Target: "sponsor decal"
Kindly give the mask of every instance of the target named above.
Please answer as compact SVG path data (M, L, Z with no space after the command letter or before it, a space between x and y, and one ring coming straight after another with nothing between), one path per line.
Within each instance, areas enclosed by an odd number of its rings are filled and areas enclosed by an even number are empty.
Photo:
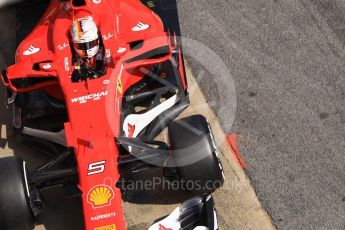
M121 76L120 74L117 79L117 88L119 93L122 94L123 89L122 85Z
M86 17L77 18L77 21L86 20L93 20L93 17L91 16L84 16Z
M65 71L69 71L70 69L69 65L69 61L68 57L65 57L64 60L64 65Z
M110 80L104 80L103 83L104 84L106 85L110 83Z
M121 33L120 32L119 27L120 29L120 19L118 14L116 14L116 23L117 27L116 25L117 30L117 34Z
M154 8L156 6L154 1L152 0L151 0L147 2L147 6L151 8Z
M127 49L123 47L119 47L117 51L119 53L124 53Z
M136 26L132 28L132 31L136 32L139 31L147 30L150 26L150 25L140 22L136 25Z
M70 2L65 2L65 5L64 3L63 7L65 11L69 11L71 8Z
M41 67L46 70L47 70L51 68L53 66L49 63L47 63Z
M211 138L211 142L215 151L216 155L218 158L220 157L219 150L216 143L212 130L209 124L208 125L209 133Z
M159 225L159 229L157 230L173 230L171 228L167 228L160 224Z
M40 50L40 48L38 48L32 45L30 45L28 49L23 52L24 57L25 56L28 56L39 52Z
M70 46L68 45L70 44L64 43L60 45L57 45L57 48L61 51L65 49L65 48Z
M102 37L104 40L108 40L114 36L113 34L109 32L108 34L104 35L102 35Z
M209 135L210 134L212 144L215 151L215 153L218 159L218 165L220 169L222 172L223 179L225 179L225 177L222 165L220 159L220 155L219 148L217 146L212 130L208 122Z
M101 0L93 0L93 3L96 4L100 4L101 2Z
M98 174L104 172L105 168L105 165L106 161L104 160L102 161L90 163L88 167L88 171L87 175L91 175Z
M107 63L110 63L111 61L111 53L110 49L106 49L105 52L105 58Z
M91 221L95 221L107 219L113 217L117 216L116 215L116 213L114 212L110 212L112 213L101 214L94 216L91 217Z
M107 95L108 93L108 91L103 91L105 92L96 93L74 98L71 99L72 103L76 103L79 102L81 104L85 103L89 100L91 100L96 101L101 99L101 97L103 97Z
M116 226L113 224L111 225L109 225L95 228L94 230L116 230Z
M94 209L97 208L99 208L111 205L111 201L114 197L114 193L111 187L110 187L106 185L100 185L96 186L89 191L87 198L88 203L90 203Z
M132 138L134 134L135 130L135 125L128 124L128 137Z

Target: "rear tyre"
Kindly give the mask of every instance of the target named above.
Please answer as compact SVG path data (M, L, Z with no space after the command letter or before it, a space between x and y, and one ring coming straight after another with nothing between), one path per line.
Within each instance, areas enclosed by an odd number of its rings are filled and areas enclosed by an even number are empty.
M187 117L180 120L171 122L168 128L168 132L172 156L177 168L178 173L180 178L183 183L183 188L194 192L197 194L211 193L215 190L223 185L224 181L224 175L222 165L219 156L218 149L215 143L211 129L205 117L198 115Z
M29 205L28 188L26 180L25 162L17 157L8 157L0 159L0 214L0 229L7 230L32 230L34 226L34 217Z

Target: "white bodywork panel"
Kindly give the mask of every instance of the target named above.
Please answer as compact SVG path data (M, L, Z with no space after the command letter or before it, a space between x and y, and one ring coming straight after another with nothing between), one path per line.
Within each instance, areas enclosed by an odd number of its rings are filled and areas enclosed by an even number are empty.
M180 208L178 207L167 217L151 226L148 230L180 230L181 228L180 221L179 223L180 212ZM209 228L204 226L198 226L193 229L195 230L209 230Z
M180 216L180 208L178 207L167 217L151 226L148 230L159 230L163 229L174 230L178 230L182 227L181 226L178 220Z
M142 114L131 114L126 117L123 124L123 130L127 138L128 136L129 138L129 125L133 126L135 129L132 137L134 138L148 125L158 116L162 113L170 108L174 105L175 105L177 99L177 95L175 95L163 102L154 108Z

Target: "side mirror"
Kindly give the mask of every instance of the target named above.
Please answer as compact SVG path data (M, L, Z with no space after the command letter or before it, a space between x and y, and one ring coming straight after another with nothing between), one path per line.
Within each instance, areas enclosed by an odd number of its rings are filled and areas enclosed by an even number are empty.
M131 46L131 42L129 44L130 49L123 57L124 68L128 70L133 68L151 65L163 62L167 60L171 57L173 51L176 47L176 37L170 35L166 33L159 33L161 34L151 33L149 37L140 41L139 45ZM137 41L132 43L138 43Z
M32 64L31 60L27 60L15 64L7 68L6 70L2 71L1 78L5 86L10 88L16 92L27 92L38 89L58 84L57 73L56 69L52 61L46 61ZM25 81L25 84L21 84L23 79L36 79L31 81Z

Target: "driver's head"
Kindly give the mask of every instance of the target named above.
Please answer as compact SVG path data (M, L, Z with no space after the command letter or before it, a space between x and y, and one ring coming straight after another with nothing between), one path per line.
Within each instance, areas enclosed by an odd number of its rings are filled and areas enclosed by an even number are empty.
M96 25L92 18L91 17L89 18L81 19L73 21L73 25L71 31L73 46L78 56L82 58L90 58L97 54L97 53L99 49L99 43L98 30Z

